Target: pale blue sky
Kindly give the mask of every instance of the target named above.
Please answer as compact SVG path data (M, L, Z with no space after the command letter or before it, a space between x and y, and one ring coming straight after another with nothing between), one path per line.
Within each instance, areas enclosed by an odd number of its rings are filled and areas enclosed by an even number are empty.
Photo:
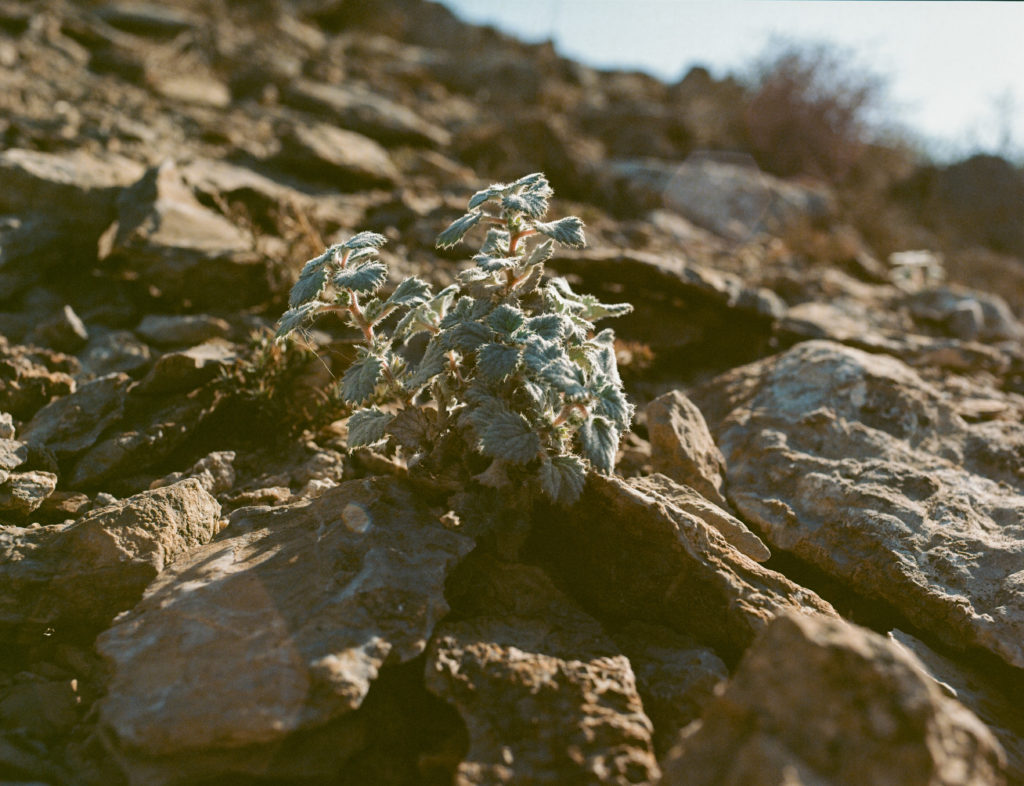
M773 38L831 42L853 49L860 63L888 79L893 119L933 142L936 152L951 154L971 149L1000 150L1008 127L1015 156L1024 154L1024 3L972 1L949 2L755 0L441 0L461 17L476 23L487 23L529 41L552 39L561 54L597 67L637 68L674 82L694 64L704 64L717 76L745 70Z

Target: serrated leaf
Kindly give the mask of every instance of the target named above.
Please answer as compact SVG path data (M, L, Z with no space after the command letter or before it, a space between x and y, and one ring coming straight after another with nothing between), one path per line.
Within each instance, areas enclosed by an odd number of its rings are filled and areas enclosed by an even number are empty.
M480 270L491 273L515 267L521 262L521 258L517 257L508 258L500 257L494 257L483 254L474 255L473 261Z
M442 316L446 313L454 298L459 293L459 286L456 284L451 284L443 289L428 301L429 306L438 316Z
M524 344L523 359L528 368L535 373L539 373L549 362L562 354L562 349L554 342L533 334Z
M295 330L312 321L319 312L323 309L332 307L330 303L315 300L306 302L285 312L279 320L276 337L279 341Z
M399 321L394 330L392 337L394 342L406 341L418 333L430 330L427 326L436 327L437 315L429 308L429 304L422 304L409 310Z
M334 285L339 288L352 290L358 292L374 292L387 280L387 267L384 263L377 261L367 263L355 268L345 268L337 272L333 279Z
M473 480L482 485L492 488L503 488L508 486L511 482L508 476L507 471L508 463L500 458L495 458L483 472L473 476Z
M373 408L355 411L348 420L348 446L352 448L365 445L371 445L383 439L389 425L393 420L395 415Z
M327 265L330 259L330 252L326 252L306 262L302 269L298 278L289 295L289 306L295 307L306 301L316 298L320 293L326 283L327 277Z
M582 318L592 321L603 318L623 316L630 313L634 310L632 304L628 303L610 304L600 303L593 295L584 295L581 300L585 307L580 314Z
M439 337L434 337L427 345L423 355L417 366L416 370L408 382L407 387L410 391L415 391L427 384L436 376L444 370L448 363L447 355L448 351Z
M624 431L629 427L633 414L633 406L628 402L622 389L613 384L606 382L598 387L595 393L595 401L598 412L614 422L620 432Z
M570 505L576 502L582 494L586 478L586 469L583 463L578 457L571 455L560 455L549 459L545 457L538 473L538 479L545 494L557 504Z
M341 248L348 250L352 250L365 247L380 248L386 244L387 240L383 235L369 231L364 231L358 233L343 243L339 244Z
M473 194L468 203L468 209L473 210L491 199L499 198L507 188L506 184L497 183L490 186Z
M528 319L526 324L529 331L549 341L557 341L564 337L568 331L568 329L565 318L557 314L545 314Z
M550 361L540 369L539 376L553 388L563 393L571 399L579 399L586 395L585 380L581 369L573 364L566 356L555 360Z
M518 297L522 297L534 291L541 282L543 274L543 265L539 263L527 268L527 273L516 285L514 291Z
M619 439L619 435L613 423L606 418L594 415L588 418L578 429L577 434L583 454L595 469L609 475L613 470Z
M510 194L503 197L501 201L502 206L505 210L522 213L536 219L544 216L549 206L548 201L543 192L535 191L527 191L521 194Z
M483 213L479 212L471 212L464 215L455 221L439 235L436 241L436 247L441 249L450 248L459 243L467 232L481 220Z
M399 306L412 306L426 303L431 296L430 285L415 277L411 277L402 281L384 303Z
M552 256L554 247L554 241L549 238L533 247L524 260L524 267L547 262Z
M521 414L507 411L496 413L480 432L480 448L485 454L516 463L526 463L535 458L541 449L540 438L533 430L530 424Z
M522 177L505 187L510 190L517 190L521 189L526 190L546 189L549 188L548 182L543 172L535 172Z
M576 216L570 216L552 222L544 223L536 222L533 227L539 232L551 238L560 244L575 248L583 248L586 244L584 232L584 222Z
M485 325L474 321L466 321L457 325L448 332L448 338L452 347L457 349L464 353L468 353L474 351L482 344L490 340L492 331Z
M500 382L514 373L518 365L520 357L520 352L517 348L495 343L488 343L480 347L477 358L477 372L485 379L491 382Z
M371 246L367 246L354 249L350 251L346 259L346 266L354 266L359 262L378 258L378 249Z
M341 381L341 395L347 401L354 404L361 404L372 396L382 374L383 364L382 359L374 355L369 355L354 362L344 374Z
M501 257L508 253L510 239L508 231L493 227L488 230L480 249L480 253L495 257Z
M507 303L503 303L496 307L487 317L487 324L498 333L508 338L525 323L525 316L521 310Z
M420 451L426 449L431 439L432 430L437 417L436 410L415 406L410 406L401 410L388 425L386 431L403 447L411 451Z

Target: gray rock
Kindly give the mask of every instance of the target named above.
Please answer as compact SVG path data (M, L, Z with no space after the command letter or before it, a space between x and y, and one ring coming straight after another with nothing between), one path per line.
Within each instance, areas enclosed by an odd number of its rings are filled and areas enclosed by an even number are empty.
M773 617L785 610L807 609L835 615L830 605L810 591L754 561L730 544L717 528L699 516L676 507L668 497L652 489L638 489L617 478L590 475L581 500L569 510L555 509L538 521L533 532L538 548L574 595L589 607L615 618L645 621L662 625L689 636L729 657L741 652Z
M110 3L101 7L97 13L106 23L120 30L141 35L161 37L169 37L195 29L202 24L202 19L181 9L152 3L131 1Z
M724 458L715 444L700 410L680 391L670 391L649 403L646 411L653 469L681 483L691 486L720 507L728 506L722 495L725 469Z
M236 455L234 451L216 451L197 461L191 468L184 472L176 472L154 481L150 488L157 488L173 484L185 478L195 478L207 492L213 495L218 495L226 493L234 487L236 475L233 465Z
M220 512L219 504L193 479L162 489L145 492L90 512L74 523L39 527L0 527L0 629L56 627L84 632L102 630L116 614L134 606L151 580L173 561L210 540L218 529Z
M1020 671L1007 678L1005 671L990 668L988 664L980 667L954 661L940 654L919 639L895 628L888 635L889 640L912 653L929 676L933 678L944 692L961 703L981 719L1001 744L1006 754L1008 780L1012 783L1024 783L1024 714L1016 698L1021 688Z
M117 373L131 374L147 367L152 361L152 352L149 346L140 340L130 331L118 330L114 331L93 331L93 336L87 346L79 355L83 377L100 377Z
M61 311L54 317L39 324L33 332L31 339L33 343L41 344L62 352L74 353L87 344L89 337L87 329L81 319L69 305L65 305Z
M708 500L689 486L683 485L660 473L654 473L647 476L631 478L627 481L631 487L644 493L648 493L666 501L670 506L670 510L677 509L696 516L717 530L729 544L751 559L757 562L765 562L771 557L770 551L761 539L731 513Z
M100 255L103 265L128 267L167 297L185 300L198 307L235 308L259 302L269 296L273 280L270 261L255 250L252 238L226 218L202 205L183 181L181 173L172 162L166 162L147 171L138 182L123 192L118 200L117 224L103 238Z
M45 350L9 344L4 336L0 334L0 363L4 369L3 378L0 378L0 409L23 421L30 419L40 408L59 396L65 396L75 390L75 382L72 375L79 369L75 360Z
M778 233L787 226L802 219L820 219L835 214L835 198L825 187L812 187L784 181L751 167L710 160L689 160L683 163L654 159L631 159L608 162L607 171L611 177L623 181L650 207L664 206L677 211L691 221L728 240L743 241L766 232Z
M115 201L121 189L138 179L143 169L138 163L113 155L98 156L82 151L61 154L21 149L9 149L0 152L0 179L4 184L0 198L0 213L26 214L36 212L46 213L62 224L85 226L97 232L101 231L115 218Z
M0 439L0 470L12 470L25 463L28 459L28 445L20 441L4 437ZM11 431L13 437L13 427Z
M577 783L612 784L656 782L659 773L651 745L652 726L643 709L630 664L597 623L554 587L550 579L537 567L489 563L473 587L476 609L470 618L438 626L426 664L426 687L455 706L465 721L470 738L469 749L456 772L456 785L511 783L552 784Z
M815 341L798 345L786 353L731 371L690 394L705 414L727 461L730 501L775 549L789 552L835 576L862 595L887 600L916 625L955 647L980 646L1018 667L1024 667L1024 587L1021 583L1019 554L1024 545L1024 426L1009 420L967 424L947 394L895 358L869 354L837 344Z
M723 692L708 706L700 722L689 727L664 763L664 786L714 784L857 786L868 783L883 786L992 786L1005 783L1005 755L990 731L971 712L949 697L925 674L916 659L878 635L838 620L785 614L773 622L751 647Z
M405 663L423 652L436 623L448 610L443 591L448 572L472 547L472 541L437 524L411 493L391 479L348 482L312 502L273 509L250 508L235 512L226 536L179 561L150 587L141 603L98 639L97 648L109 663L112 675L99 715L110 743L133 782L164 783L191 775L214 779L234 772L262 774L297 734L311 733L356 711L384 663ZM357 728L344 727L332 744L347 755L364 743Z
M57 475L42 471L12 472L0 484L0 514L8 514L19 519L27 516L40 507L49 495L55 490L57 483Z
M615 642L629 658L646 713L654 723L654 741L657 752L662 755L674 744L680 730L699 718L707 704L712 701L716 688L728 679L729 673L725 663L710 649L699 645L667 628L633 621L614 634Z
M140 381L134 392L139 395L154 395L193 390L214 378L220 370L228 368L236 359L235 349L232 345L220 340L215 340L184 350L166 353L159 357L145 377Z
M151 314L145 316L135 329L136 334L150 344L160 347L189 347L215 339L227 338L231 327L224 319L204 314L172 315L159 315Z
M15 431L13 417L9 412L0 412L0 439L10 440L14 438L16 432Z
M963 340L979 340L992 342L1024 339L1024 326L1016 318L1005 300L999 295L977 291L954 285L943 285L920 290L906 296L905 305L916 319L946 323L953 334Z
M300 177L321 183L329 182L336 188L356 189L377 186L393 186L400 180L398 171L385 149L376 142L360 134L318 123L307 125L291 125L282 133L280 153L276 156L275 163Z
M111 374L83 385L73 393L58 399L39 410L31 421L22 428L21 437L23 441L46 448L61 458L78 454L92 447L106 428L120 420L124 412L126 393L131 380L125 374Z
M451 137L446 130L425 121L409 108L393 102L363 87L348 83L336 85L313 82L305 79L298 79L288 85L282 95L284 102L300 109L307 110L332 121L342 128L357 132L386 145L410 144L442 148L450 145Z

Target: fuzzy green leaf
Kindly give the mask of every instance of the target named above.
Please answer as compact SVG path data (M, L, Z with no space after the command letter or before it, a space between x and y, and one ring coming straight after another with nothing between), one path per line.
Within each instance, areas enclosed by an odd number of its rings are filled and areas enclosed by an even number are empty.
M386 281L388 272L385 264L378 261L366 263L358 267L352 268L345 268L336 273L333 280L335 286L342 289L348 289L359 292L374 292Z
M415 371L407 384L408 390L415 391L427 384L436 376L444 370L448 363L447 354L448 350L438 338L432 338L428 344L420 361Z
M544 216L549 206L547 198L542 192L534 191L528 191L521 194L508 194L501 199L502 206L505 210L524 214L536 219Z
M603 417L594 415L588 418L580 427L577 433L583 454L598 471L608 474L613 471L619 439L619 435L611 421Z
M567 322L565 318L557 314L545 314L533 317L527 320L527 328L533 333L549 341L557 341L564 337L568 332Z
M533 430L530 424L521 414L507 411L498 413L485 425L480 434L481 438L480 447L485 454L520 464L526 463L537 456L541 449L540 438Z
M500 198L507 188L506 184L493 184L489 187L473 194L468 203L468 208L472 210L492 199Z
M341 386L342 397L347 401L354 404L361 404L372 396L381 377L384 364L381 358L374 355L369 355L353 363L342 377Z
M538 472L538 477L542 489L555 503L563 505L570 505L576 502L582 494L586 478L586 469L582 461L572 454L556 456L550 459L545 457Z
M411 306L426 303L430 297L430 285L413 276L401 282L387 299L386 304L401 306Z
M352 448L365 445L371 445L382 440L389 425L393 420L395 415L373 408L355 411L348 420L348 446Z
M278 340L284 339L290 333L312 321L322 309L331 307L331 303L315 300L306 302L285 312L279 321L276 336Z
M491 273L515 267L521 262L521 258L517 257L508 258L500 257L493 257L483 254L478 254L473 259L478 269Z
M487 324L502 336L509 337L525 323L525 316L521 310L504 302L495 308L487 317Z
M340 248L351 250L368 247L373 248L381 248L387 243L387 239L382 235L368 231L363 231L355 235L345 242L340 244Z
M441 249L450 248L459 243L467 232L481 220L483 213L479 212L471 212L464 215L455 221L439 235L436 241L436 247Z
M630 313L634 310L632 304L628 303L610 304L606 304L600 303L593 295L583 295L581 301L585 307L580 314L582 318L592 321L608 317L616 317L625 315Z
M464 353L468 353L474 351L482 344L490 340L492 331L485 325L474 321L467 321L456 326L447 334L452 347L457 349Z
M543 265L540 263L527 267L528 272L515 286L514 292L516 296L523 297L534 291L540 283L543 275Z
M524 261L524 266L528 266L545 263L550 259L553 253L554 245L554 240L547 239L535 246L527 255Z
M586 392L584 385L585 381L582 370L567 358L563 356L547 363L539 372L539 376L553 388L563 393L571 399L579 399L585 396Z
M304 302L315 298L319 295L326 283L327 277L327 267L330 257L330 252L326 252L306 262L297 280L290 293L288 306L295 307Z
M598 412L614 422L620 432L628 428L632 419L634 408L627 400L621 387L606 381L595 392L595 399Z
M550 187L544 173L539 172L535 172L522 177L515 181L505 188L512 190L531 190L550 191Z
M508 253L510 240L508 231L493 227L488 230L480 249L480 253L486 255L494 257L501 257Z
M414 406L410 406L401 410L388 425L386 430L400 445L409 450L418 452L426 449L430 441L433 428L437 418L437 410Z
M488 343L479 348L477 360L477 371L485 379L492 382L500 382L514 373L518 365L521 351L517 348L495 343Z
M583 221L577 217L571 216L547 223L536 222L533 227L539 232L551 238L560 244L575 248L582 248L586 246Z

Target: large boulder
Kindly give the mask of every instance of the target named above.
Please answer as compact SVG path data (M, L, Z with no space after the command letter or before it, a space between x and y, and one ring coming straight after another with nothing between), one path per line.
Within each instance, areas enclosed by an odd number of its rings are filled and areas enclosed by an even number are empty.
M189 479L168 487L142 493L91 512L70 524L27 527L0 526L0 630L40 630L48 627L76 633L94 633L103 629L118 613L134 606L150 582L171 562L210 541L219 528L220 506L196 480Z
M753 560L730 542L727 522L708 511L676 505L665 477L661 488L642 479L628 481L591 474L579 502L568 510L553 509L535 525L535 546L547 564L588 607L616 619L638 620L663 625L713 648L727 659L736 658L773 617L785 610L811 610L834 615L832 607L812 592ZM718 527L726 526L726 535Z
M313 501L273 509L249 508L235 512L225 537L193 552L152 584L142 602L97 640L98 651L108 660L112 676L99 716L112 748L134 783L169 783L194 777L217 778L233 773L294 775L303 755L313 755L295 742L330 727L325 744L339 754L327 759L332 767L364 745L367 731L354 716L383 665L404 663L423 653L438 621L448 612L443 590L449 570L472 548L472 540L446 529L397 481L380 479L348 481Z
M665 762L664 786L716 786L723 784L834 786L996 786L1005 782L1004 753L990 731L971 712L945 694L908 652L876 634L836 619L788 615L777 618L753 644L725 689L708 706L700 722L688 727Z
M727 460L729 499L745 519L757 527L773 549L788 552L838 578L862 596L888 601L914 624L956 647L982 646L1016 667L1024 667L1024 589L1019 558L1024 545L1024 430L1009 403L1008 417L969 424L958 411L952 379L949 392L927 382L901 361L824 341L801 343L786 353L731 371L693 392Z
M469 750L458 767L455 782L459 786L480 784L651 783L659 776L651 744L652 726L644 711L629 661L603 632L600 624L560 592L538 567L487 562L477 565L469 608L460 610L460 620L439 625L429 652L426 670L426 686L440 697L454 704L466 723L470 739Z

